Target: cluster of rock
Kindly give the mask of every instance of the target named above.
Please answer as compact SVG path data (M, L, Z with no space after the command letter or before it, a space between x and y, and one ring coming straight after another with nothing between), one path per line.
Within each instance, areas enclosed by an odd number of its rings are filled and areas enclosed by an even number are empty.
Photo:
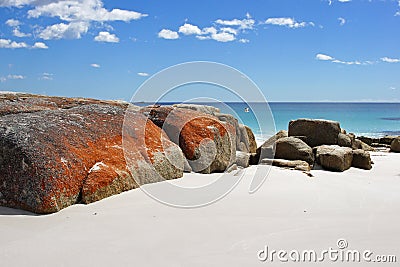
M257 151L254 135L248 127L238 123L237 119L227 114L221 114L217 108L195 105L132 107L125 102L75 98L50 97L25 94L0 94L0 205L28 210L37 213L52 213L76 203L90 203L140 186L144 184L182 177L184 171L204 173L219 172L236 168L236 162L243 167L248 166L248 160L241 158Z
M400 152L400 137L398 136L386 136L379 138L375 138L360 136L362 137L358 137L358 139L371 146L371 147L382 148L382 147L390 149L390 151L395 152Z
M302 119L290 122L288 131L280 131L258 148L251 128L239 123L236 118L228 114L221 114L217 107L188 104L140 107L119 101L104 101L92 99L54 97L25 94L0 93L0 205L28 210L37 213L52 213L77 203L90 203L146 184L182 177L184 172L210 173L215 172L226 172L258 164L265 164L305 171L318 164L328 170L343 171L351 167L372 169L370 153L374 144L390 141L360 139L342 130L338 122ZM393 138L390 142L392 151L400 152L400 138Z
M341 129L339 122L323 120L299 119L290 122L288 131L283 130L277 133L258 148L256 154L252 155L252 163L270 164L278 166L291 168L309 172L315 165L321 165L324 169L334 171L344 171L352 167L354 167L368 170L372 168L372 162L368 151L375 151L372 147L360 140L356 138L354 134L347 134L345 130Z

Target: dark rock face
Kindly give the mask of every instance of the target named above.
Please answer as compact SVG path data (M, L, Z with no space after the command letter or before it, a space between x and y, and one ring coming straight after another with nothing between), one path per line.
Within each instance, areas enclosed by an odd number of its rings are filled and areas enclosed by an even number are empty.
M353 154L352 167L368 170L372 169L372 163L371 158L369 152L359 149L355 150L353 150Z
M154 106L156 107L147 107L140 110L145 115L157 125L163 129L172 141L180 146L194 172L208 173L215 172L222 172L235 161L235 130L231 124L219 121L217 117L189 109L176 108L164 106L162 107Z
M335 145L330 146L326 145L321 145L323 146L316 147L316 159L317 163L327 170L336 171L342 172L348 169L352 166L353 156L352 149L347 147L342 147Z
M390 147L392 152L396 152L400 153L400 137L396 137L398 138L395 138L392 140L391 147Z
M338 136L341 131L340 124L337 122L325 120L300 119L289 122L289 136L306 136L306 142L309 146L313 147L321 145L334 145L338 144Z
M183 172L183 155L178 146L169 141L168 137L150 121L145 118L142 114L136 113L131 126L138 124L143 125L143 131L137 133L133 127L131 135L126 138L124 146L128 147L129 163L127 167L122 146L122 126L125 109L117 106L103 105L86 105L68 109L39 111L40 112L12 114L0 117L0 181L0 205L24 209L38 213L49 213L58 211L70 205L81 202L89 203L136 187L140 184L181 177ZM168 158L180 159L173 165L167 162L165 154L174 154ZM143 137L143 143L138 137L141 133ZM181 169L176 167L182 165Z
M305 161L311 165L315 164L314 163L314 156L312 148L300 139L292 137L285 137L277 140L275 144L276 144L275 158L279 159L296 160L300 160Z

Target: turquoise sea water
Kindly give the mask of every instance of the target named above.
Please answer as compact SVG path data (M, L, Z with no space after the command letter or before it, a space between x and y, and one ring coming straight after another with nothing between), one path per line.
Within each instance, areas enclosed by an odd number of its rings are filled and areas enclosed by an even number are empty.
M274 130L280 130L288 128L289 121L300 118L323 119L339 121L342 128L346 129L347 132L352 132L359 136L361 135L373 137L377 137L387 135L400 135L400 103L301 103L288 103L274 102L269 104L275 124L275 129L272 129L268 114L269 109L266 103L222 103L214 102L212 103L200 103L202 104L215 106L221 109L221 112L235 115L243 123L252 128L258 139L264 139L273 134ZM250 112L244 112L248 106ZM266 123L257 123L264 120L268 122Z

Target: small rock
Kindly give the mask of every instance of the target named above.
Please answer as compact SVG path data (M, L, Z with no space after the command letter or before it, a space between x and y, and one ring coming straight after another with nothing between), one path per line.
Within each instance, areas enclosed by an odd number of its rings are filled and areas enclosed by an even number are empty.
M362 169L369 170L372 168L372 164L371 160L370 153L360 149L356 149L358 150L353 150L353 155L352 166L358 168Z
M394 138L392 141L391 146L391 151L394 152L400 152L400 137L396 137L398 138Z

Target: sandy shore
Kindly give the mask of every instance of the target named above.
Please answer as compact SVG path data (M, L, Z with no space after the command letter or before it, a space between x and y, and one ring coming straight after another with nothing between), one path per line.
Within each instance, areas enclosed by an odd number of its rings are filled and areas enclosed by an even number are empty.
M262 262L257 259L257 252L267 246L272 250L324 250L330 247L337 248L337 240L343 238L347 240L349 249L370 250L376 254L397 256L397 262L400 262L400 164L400 154L374 152L372 158L375 164L371 172L353 168L343 173L335 173L317 170L312 172L313 179L302 173L273 167L268 178L259 191L250 196L248 189L251 178L257 167L248 168L242 182L226 197L218 202L203 208L193 209L179 209L166 206L153 200L140 190L133 190L90 205L75 205L56 214L45 216L33 216L27 212L0 207L0 266L203 266L281 266L278 260ZM199 179L215 179L213 175L185 174L184 178L174 182L187 185L196 184ZM365 266L358 263L335 263L345 266ZM289 263L288 266L309 266L309 263ZM330 265L331 261L327 260L321 266ZM372 262L367 266L379 266ZM397 266L393 262L385 266Z

